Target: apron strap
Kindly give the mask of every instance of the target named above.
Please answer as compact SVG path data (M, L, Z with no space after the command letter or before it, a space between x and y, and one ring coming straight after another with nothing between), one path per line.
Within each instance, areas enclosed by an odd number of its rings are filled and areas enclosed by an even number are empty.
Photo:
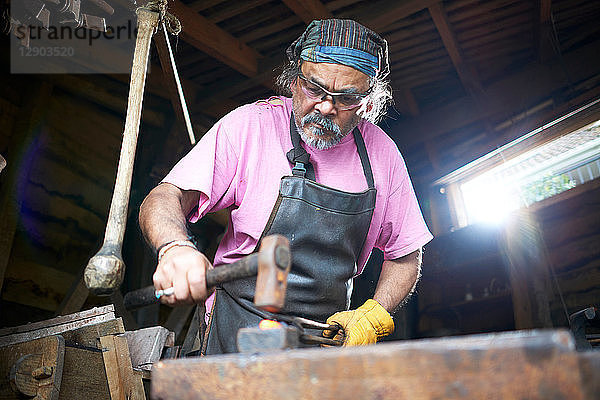
M370 162L364 141L359 129L355 126L353 133L354 138L357 149L361 162L365 176L369 189L375 188L373 175Z
M307 178L311 180L316 181L314 169L313 165L309 162L310 154L300 145L301 139L299 134L297 131L293 113L292 111L290 119L290 132L293 148L289 151L286 154L288 161L293 165L292 174L303 178Z

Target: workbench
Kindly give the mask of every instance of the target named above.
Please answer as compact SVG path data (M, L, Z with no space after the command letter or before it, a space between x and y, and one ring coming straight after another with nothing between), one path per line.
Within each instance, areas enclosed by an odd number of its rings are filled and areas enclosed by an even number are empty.
M566 330L532 330L458 337L389 342L364 347L299 349L267 353L225 355L162 361L155 365L152 375L152 398L156 400L221 399L269 400L294 399L313 400L368 399L410 399L414 400L453 399L567 399L571 400L598 399L600 395L600 351L577 352L570 332Z

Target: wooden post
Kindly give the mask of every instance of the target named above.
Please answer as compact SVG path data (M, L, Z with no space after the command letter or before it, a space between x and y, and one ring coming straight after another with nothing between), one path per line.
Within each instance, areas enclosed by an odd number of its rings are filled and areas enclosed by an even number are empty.
M508 266L512 292L515 329L542 328L552 327L549 303L549 294L551 290L548 268L547 250L539 227L533 216L526 209L514 214L506 225L501 245L502 252Z

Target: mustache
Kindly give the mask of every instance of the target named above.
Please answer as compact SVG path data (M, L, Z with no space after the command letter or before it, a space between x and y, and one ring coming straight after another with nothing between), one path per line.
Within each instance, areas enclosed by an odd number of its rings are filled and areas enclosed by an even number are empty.
M339 126L335 123L321 114L319 113L312 113L304 116L301 122L303 128L307 124L314 123L322 126L323 130L329 131L337 134L341 134L341 130Z

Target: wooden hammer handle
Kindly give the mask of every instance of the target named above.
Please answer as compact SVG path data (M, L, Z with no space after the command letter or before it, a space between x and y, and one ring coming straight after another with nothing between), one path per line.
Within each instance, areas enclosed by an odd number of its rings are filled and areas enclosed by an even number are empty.
M118 168L103 244L97 254L91 258L85 270L84 277L86 285L91 292L98 295L109 295L120 286L123 280L125 268L121 253L127 215L133 168L138 136L150 46L151 40L158 24L159 14L140 7L137 12L138 18L138 32L132 66L126 119Z

